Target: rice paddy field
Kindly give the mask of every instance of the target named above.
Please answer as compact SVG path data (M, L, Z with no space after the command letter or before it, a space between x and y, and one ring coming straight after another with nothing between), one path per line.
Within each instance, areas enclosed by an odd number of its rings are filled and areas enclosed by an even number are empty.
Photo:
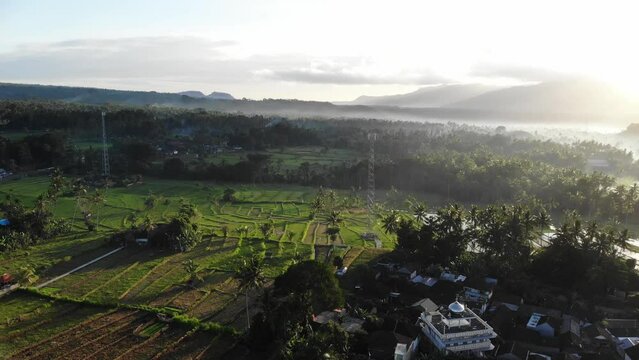
M222 163L233 164L245 159L249 153L253 154L257 153L270 156L271 163L281 170L296 170L302 163L306 162L315 166L334 166L343 163L354 163L366 159L367 154L358 153L352 150L344 149L324 149L320 147L315 147L307 146L305 147L288 147L280 149L270 149L256 152L236 151L224 152L208 156L207 160L213 163L218 164Z
M393 240L376 227L384 249L375 249L372 242L363 240L359 234L367 231L366 213L360 209L344 210L340 234L333 243L325 233L327 226L322 216L309 220L309 204L316 194L316 189L296 186L255 186L147 179L143 184L106 190L104 203L93 210L100 223L97 231L89 232L84 226L73 197L60 197L54 209L54 214L74 222L71 233L29 248L0 256L0 273L14 272L27 265L36 269L40 284L115 249L104 240L114 232L130 226L133 219L148 216L155 222L169 221L183 200L196 204L201 215L197 222L205 238L194 248L181 254L148 247L128 247L39 289L43 295L20 291L0 298L0 358L30 359L85 358L149 359L244 358L233 337L161 322L153 313L138 309L143 306L166 310L205 322L223 325L242 332L246 327L245 297L232 273L247 254L260 253L265 257L265 273L270 280L282 273L295 258L307 258L330 263L335 255L343 256L347 266L363 262L394 246ZM13 195L30 204L48 187L48 177L34 177L0 183L0 196ZM189 277L182 264L191 259L198 267L202 282L193 287L187 284ZM266 240L262 238L257 226L267 221L273 221L275 232ZM230 203L219 202L226 187L235 188L237 201ZM234 229L247 225L251 230L247 237L240 239ZM151 193L157 199L152 207L144 204ZM249 293L249 304L259 300L259 293ZM222 237L222 227L230 229L227 238ZM60 300L73 299L79 303Z

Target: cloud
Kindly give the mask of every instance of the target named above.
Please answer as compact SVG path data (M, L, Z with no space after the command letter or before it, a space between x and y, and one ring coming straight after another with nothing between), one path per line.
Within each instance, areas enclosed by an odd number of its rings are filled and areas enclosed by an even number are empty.
M257 98L270 97L280 97L325 100L348 99L371 91L371 85L375 85L374 91L392 93L412 91L415 85L436 84L450 82L426 69L391 66L385 67L373 59L356 56L312 56L302 53L259 53L246 56L244 44L223 40L217 41L199 37L183 36L154 36L102 39L77 39L59 42L22 44L7 52L0 52L0 82L31 83L138 90L169 91L200 90L206 92L217 90L231 92L238 97L245 96ZM327 91L327 85L342 85L332 87Z
M492 63L482 62L473 66L468 75L487 78L505 78L528 82L541 82L557 80L565 78L570 75L553 70L530 66L514 64Z
M4 81L35 81L62 82L93 81L115 83L152 83L165 82L229 84L259 82L288 82L312 84L365 85L385 85L392 84L415 85L437 84L449 82L444 78L424 69L392 71L377 68L375 63L359 57L327 57L314 60L303 54L259 54L246 57L233 57L230 50L238 44L232 41L214 41L198 37L182 36L178 37L162 36L158 37L140 37L109 39L79 39L50 43L28 44L19 46L11 53L0 53L0 78Z
M381 72L367 65L343 63L319 62L301 68L273 70L274 69L265 69L255 72L259 75L273 79L291 82L303 83L320 84L355 85L389 85L393 84L416 85L426 85L446 83L451 81L443 77L432 73L430 71L416 72L407 72L403 71L392 73L387 73Z
M229 60L225 50L236 43L228 41L213 41L196 37L138 37L115 39L84 39L42 44L29 44L20 46L12 52L0 54L0 78L6 81L12 79L41 80L112 79L162 79L178 81L187 80L228 80L237 79L238 72L250 73L250 69L243 69L242 64L236 64Z

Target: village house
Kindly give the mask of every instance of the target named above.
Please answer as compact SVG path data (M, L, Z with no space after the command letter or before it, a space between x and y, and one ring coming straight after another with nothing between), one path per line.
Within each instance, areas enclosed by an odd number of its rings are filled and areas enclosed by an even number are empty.
M519 296L511 294L504 292L497 292L492 296L492 301L491 310L496 310L498 307L503 305L512 311L517 311L523 303L523 298Z
M537 313L533 313L530 317L527 323L526 328L533 330L539 334L544 337L554 337L558 332L560 328L561 324L561 319Z
M635 346L639 344L639 320L635 319L605 319L601 322L604 328L601 332L603 337L605 337L619 356L625 359L631 359L630 355L628 355L628 350L634 357Z
M430 341L434 347L447 353L454 353L476 355L481 355L483 352L492 350L494 347L491 340L497 336L492 327L471 310L456 300L447 307L439 307L438 310L422 313L418 321L421 327L423 332Z
M474 277L463 281L463 287L462 300L469 306L479 312L480 315L486 311L489 302L493 295L494 289L497 283L497 280L489 277L481 278Z
M345 309L337 309L330 311L325 311L317 315L313 316L313 321L318 324L324 325L332 321L337 324L345 331L350 333L354 333L362 330L362 325L364 324L364 320L349 315Z

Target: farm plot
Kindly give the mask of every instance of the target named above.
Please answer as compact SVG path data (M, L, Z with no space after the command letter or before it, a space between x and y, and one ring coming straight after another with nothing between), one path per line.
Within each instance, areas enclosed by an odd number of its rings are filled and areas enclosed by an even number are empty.
M246 305L245 294L239 294L220 311L210 317L211 321L235 327L239 330L243 331L246 327ZM255 298L250 296L249 297L249 311L254 314L260 310L255 307Z
M327 245L331 242L330 241L328 234L326 232L328 228L327 224L323 223L318 223L314 230L314 243L320 245Z
M326 264L329 264L331 259L332 250L332 246L320 245L315 245L315 260Z
M92 259L107 252L112 248L105 246L101 235L91 234L83 234L71 233L71 234L32 246L27 250L22 250L4 254L0 254L0 271L5 272L14 273L22 267L27 266L37 267L45 269L50 269L53 265L68 263L76 258L83 259ZM59 274L52 274L47 271L42 273L40 277L46 277Z
M5 297L0 306L0 358L4 358L20 349L24 348L65 330L93 316L103 310L91 307L82 307L70 304L54 302L19 291Z
M349 267L350 267L353 262L360 256L363 250L362 248L350 248L343 257L343 262L344 266Z
M118 328L127 324L138 315L136 311L111 311L86 320L67 330L56 334L32 345L14 354L11 358L20 359L52 359L64 356L66 351L73 349L83 344L87 343L92 339L96 339L105 334L106 331L112 330Z
M118 294L113 293L120 287L126 287L126 284L144 275L146 270L159 261L157 254L151 251L148 252L135 249L125 249L114 254L55 282L44 288L45 291L52 292L74 297L84 297L89 295L106 300L117 300ZM113 289L108 284L114 284L116 285ZM121 278L125 285L119 282Z
M196 253L192 252L173 254L160 263L130 288L120 297L121 301L129 303L148 304L159 298L166 298L166 294L162 294L176 284L182 284L187 276L182 264L185 260L196 258Z
M373 261L377 258L389 252L389 249L381 249L365 248L357 257L351 264L351 266L354 266L362 264L367 264Z
M208 320L222 310L225 306L233 301L237 295L239 287L239 282L228 274L228 277L210 288L206 296L191 306L187 313L187 314L198 318L202 320Z
M125 188L110 188L105 192L106 204L92 210L96 217L100 213L100 226L97 231L88 232L76 212L74 198L61 196L53 210L55 215L75 221L74 230L70 234L38 244L26 250L0 255L0 270L13 272L26 265L35 268L42 281L65 272L111 250L103 241L115 231L134 225L134 220L149 216L153 221L162 222L174 216L183 200L196 205L202 215L197 221L206 238L188 253L161 252L152 248L123 250L52 284L43 290L53 293L100 302L169 306L202 320L217 321L242 329L246 326L244 296L238 293L237 282L231 275L243 258L258 253L265 257L265 275L271 279L284 271L294 259L317 259L331 262L330 246L334 244L325 233L324 219L309 221L309 203L315 195L316 189L297 186L256 186L147 179L147 183ZM153 332L151 336L140 336L134 330L151 320L144 314L120 312L106 313L104 309L51 302L38 298L13 301L19 293L0 299L0 357L17 350L16 358L54 358L68 353L70 358L93 356L100 358L108 357L104 347L115 347L122 359L157 356L171 358L159 351L177 345L176 337L187 343L197 340L196 350L184 352L184 357L219 358L217 341L200 337L199 332L185 337L183 330L170 327L164 331ZM367 262L377 254L360 248L372 248L374 244L364 242L359 235L367 230L365 212L349 211L343 213L344 220L336 244L345 244L355 248L345 253L345 264ZM48 187L48 178L40 177L0 183L0 192L18 197L28 206ZM188 275L182 263L193 259L205 281L194 288L187 286ZM264 241L257 226L271 220L276 228L269 240ZM236 188L238 201L234 203L224 203L219 200L226 187ZM246 224L251 230L246 238L239 240L235 229ZM393 247L393 240L375 227L385 247ZM147 206L144 201L152 193L157 200L152 206ZM228 227L230 238L219 238L223 226ZM26 353L18 349L31 347ZM316 255L316 245L321 249ZM288 233L294 234L289 241Z
M204 278L204 285L199 288L186 288L171 300L168 304L168 306L185 311L202 302L209 296L210 292L214 290L229 278L229 274L215 272Z
M125 351L131 346L143 340L133 334L134 329L146 321L144 316L132 316L118 322L114 323L108 327L93 333L89 336L84 336L74 341L70 341L34 359L58 359L62 358L69 359L106 358L110 356L116 356Z
M305 231L308 224L305 222L291 222L287 223L287 232L293 233L294 235L292 239L292 241L297 242L301 242L302 240L302 236L304 235L304 231ZM288 240L288 238L285 239Z
M134 351L142 351L152 352L158 348L157 342L167 343L172 339L183 336L187 330L174 326L163 325L154 320L155 315L132 311L117 311L88 322L35 346L20 353L14 358L37 359L85 359L89 358L98 359L113 359L121 356L126 357ZM146 328L155 328L153 332L149 331L145 332ZM166 337L162 335L166 330ZM145 350L147 346L151 347Z
M165 352L157 359L176 360L222 359L229 359L224 355L235 346L236 340L229 336L221 335L214 337L205 332L198 331L182 339L178 346L173 348L167 347L168 351Z
M161 325L161 330L151 335L146 339L127 349L119 355L118 360L127 360L150 359L164 351L169 346L173 344L175 340L181 338L186 332L186 330L177 326L171 326L165 329L168 325L156 322L152 325L147 327L147 329L155 325Z
M304 244L315 244L316 236L317 229L319 225L317 222L313 222L311 223L310 223L305 231L305 236L303 240Z
M122 317L115 321L110 322L107 329L102 325L96 330L86 330L63 334L62 339L55 341L60 337L55 337L40 345L40 351L30 356L18 356L14 358L37 359L84 359L88 358L97 359L148 359L159 357L169 349L173 349L177 351L184 351L183 347L191 347L193 344L184 344L180 341L193 331L178 325L173 325L161 323L152 314L135 314L138 316L128 316ZM203 337L211 339L211 335L202 332ZM91 326L90 322L84 326Z

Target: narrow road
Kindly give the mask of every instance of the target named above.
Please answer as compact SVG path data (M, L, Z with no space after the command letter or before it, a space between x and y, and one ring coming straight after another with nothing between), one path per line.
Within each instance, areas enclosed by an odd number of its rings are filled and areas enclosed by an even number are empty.
M100 260L105 258L125 248L123 246L113 250L88 262L73 269L63 274L53 278L43 283L36 286L37 290L48 285L69 275Z

